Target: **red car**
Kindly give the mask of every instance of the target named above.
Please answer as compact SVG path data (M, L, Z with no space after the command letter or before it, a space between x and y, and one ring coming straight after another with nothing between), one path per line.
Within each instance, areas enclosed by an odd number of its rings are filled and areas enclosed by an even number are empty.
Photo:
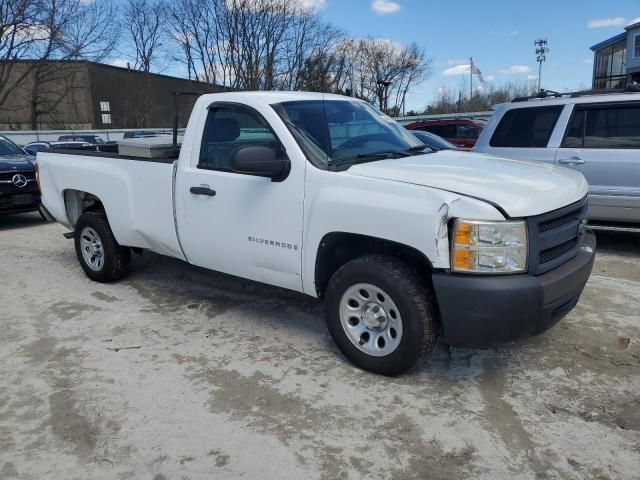
M464 150L469 150L474 146L487 121L479 119L460 118L458 119L444 119L420 121L409 124L404 127L410 130L414 130L427 131L435 134L445 139L449 142Z

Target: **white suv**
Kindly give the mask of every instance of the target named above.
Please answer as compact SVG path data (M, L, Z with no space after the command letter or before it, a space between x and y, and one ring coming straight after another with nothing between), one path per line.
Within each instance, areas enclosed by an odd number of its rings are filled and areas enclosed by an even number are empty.
M586 178L590 186L589 194L590 224L606 228L640 230L640 93L597 93L591 92L563 94L543 91L536 96L516 99L509 103L498 105L494 114L481 134L473 150L509 158L555 163L581 172Z

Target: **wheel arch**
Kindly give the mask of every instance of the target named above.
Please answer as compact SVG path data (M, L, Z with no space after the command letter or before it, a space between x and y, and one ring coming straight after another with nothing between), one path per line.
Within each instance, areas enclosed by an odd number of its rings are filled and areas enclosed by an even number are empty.
M318 246L316 254L314 280L316 293L319 298L323 297L328 283L332 275L343 265L349 261L364 255L375 254L380 254L392 256L404 261L413 266L427 283L431 286L431 274L433 267L432 263L424 253L413 247L390 240L372 236L345 232L332 232L325 234Z
M63 191L63 197L65 208L65 212L70 225L74 228L77 221L84 212L91 211L105 211L103 203L99 197L91 193L84 191L72 189L67 189Z

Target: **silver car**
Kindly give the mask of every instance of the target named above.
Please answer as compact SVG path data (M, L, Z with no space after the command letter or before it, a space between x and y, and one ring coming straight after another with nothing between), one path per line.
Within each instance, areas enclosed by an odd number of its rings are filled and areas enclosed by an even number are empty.
M517 99L509 103L499 105L472 150L508 158L554 163L581 172L589 183L589 222L596 227L627 229L640 229L640 93L605 93L587 92L563 94L545 92L536 96Z

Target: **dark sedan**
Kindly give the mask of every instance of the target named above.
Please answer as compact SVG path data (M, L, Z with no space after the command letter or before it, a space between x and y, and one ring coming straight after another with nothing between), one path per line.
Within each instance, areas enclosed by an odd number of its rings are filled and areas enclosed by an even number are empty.
M40 206L40 193L36 182L35 167L31 160L32 158L23 150L5 137L0 136L0 215L7 214L25 213L38 210Z

